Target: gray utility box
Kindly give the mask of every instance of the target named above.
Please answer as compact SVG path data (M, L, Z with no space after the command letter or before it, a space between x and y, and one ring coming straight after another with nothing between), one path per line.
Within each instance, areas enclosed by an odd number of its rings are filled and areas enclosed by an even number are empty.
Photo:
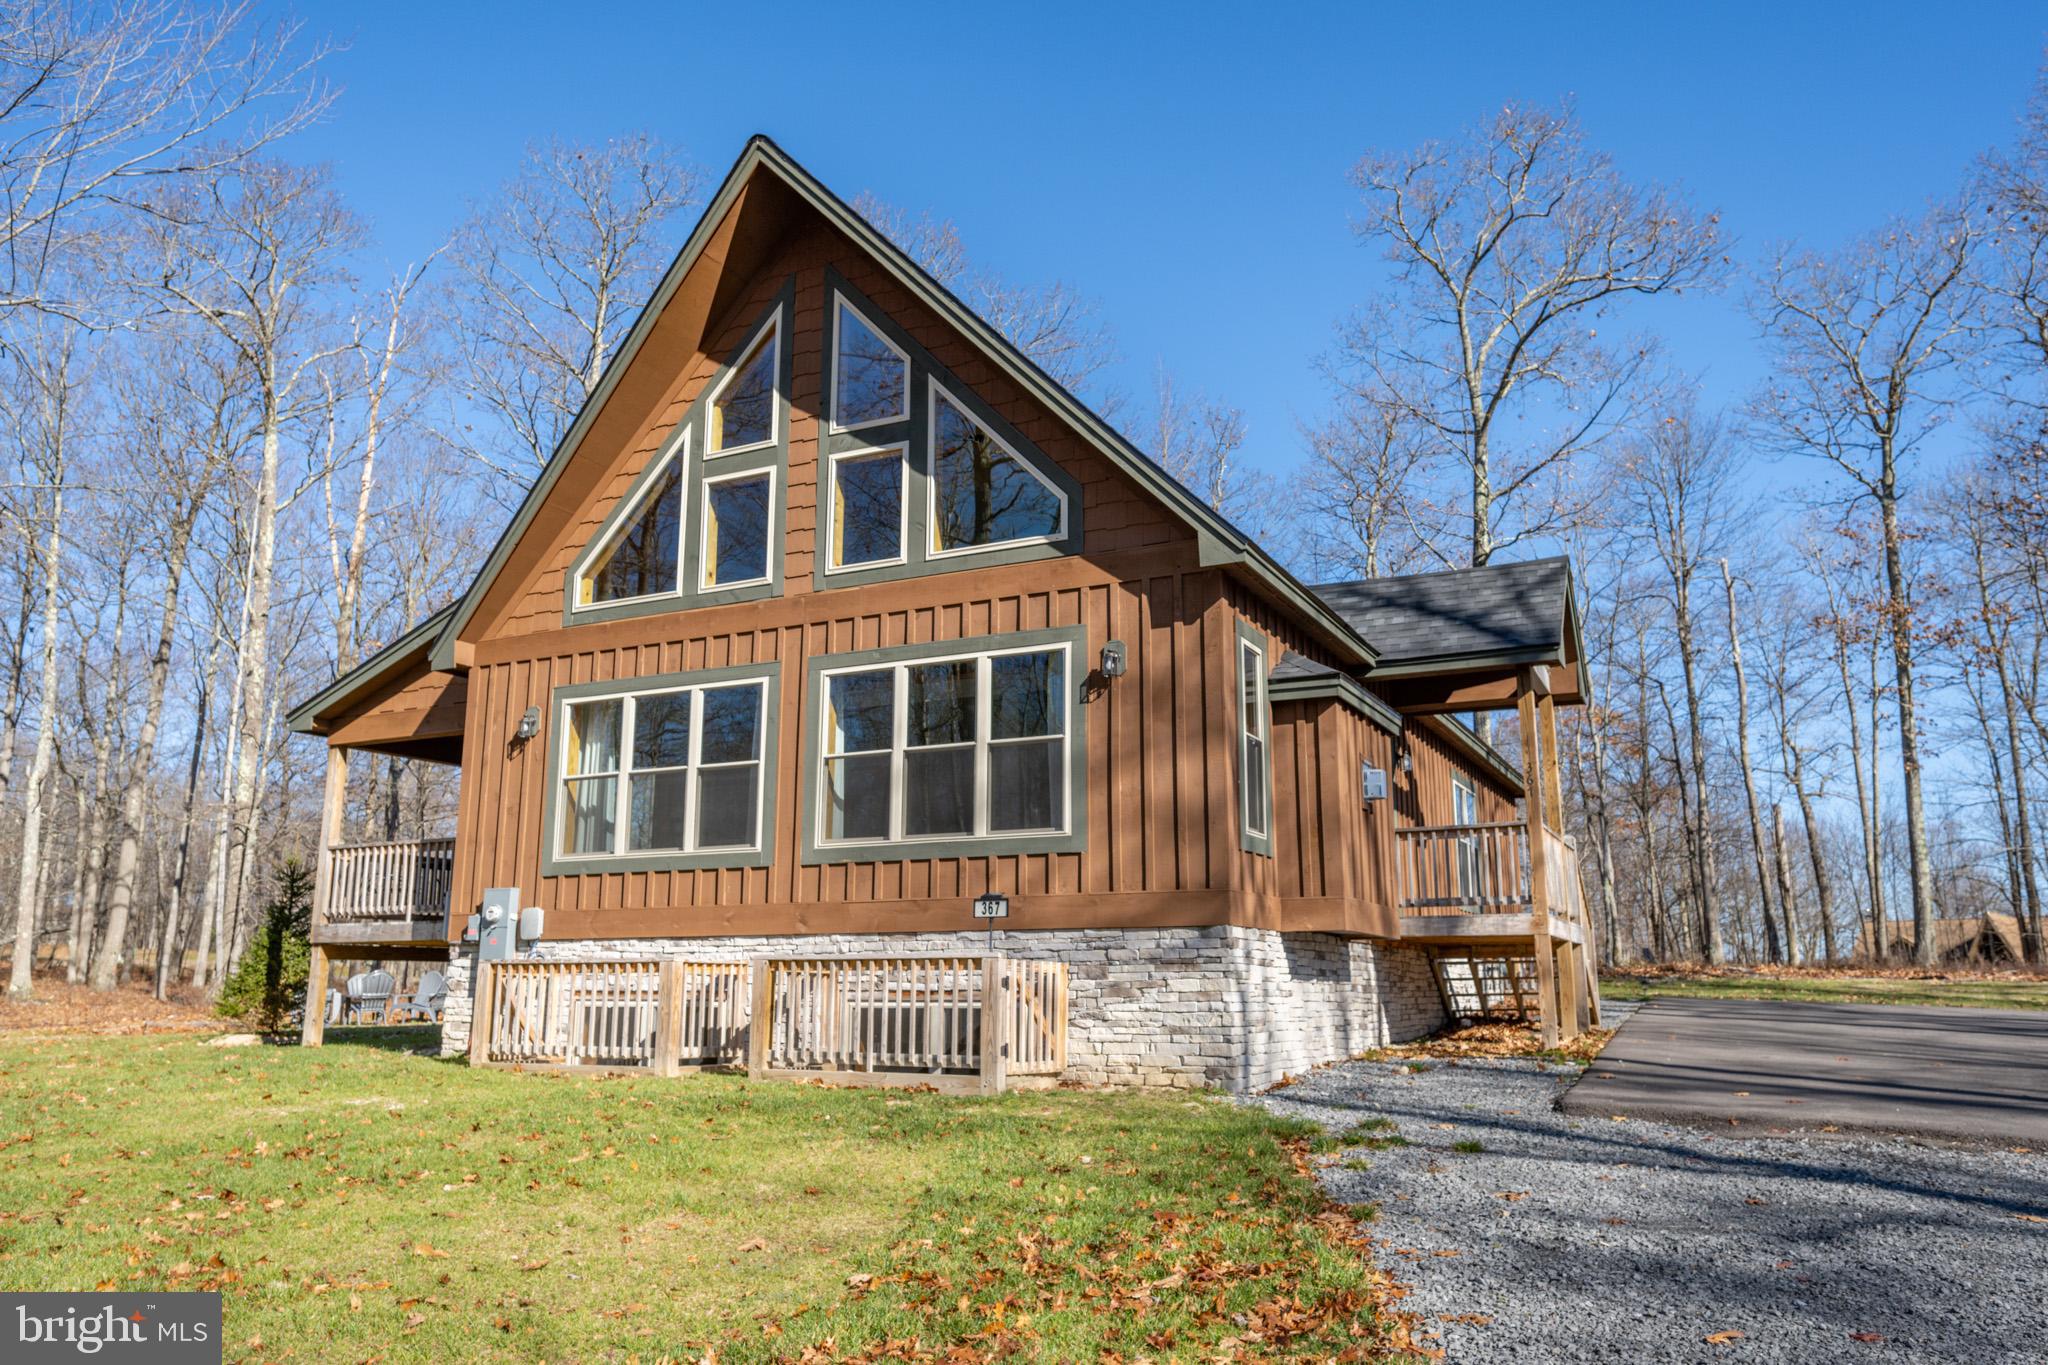
M488 888L483 896L478 939L478 962L511 961L517 956L517 932L519 889L515 887Z

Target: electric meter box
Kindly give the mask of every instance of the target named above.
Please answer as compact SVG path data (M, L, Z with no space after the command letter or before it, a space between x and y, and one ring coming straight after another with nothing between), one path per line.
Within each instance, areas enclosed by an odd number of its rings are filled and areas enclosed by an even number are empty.
M519 891L516 887L487 888L482 899L480 931L478 941L478 961L511 961L517 954L516 943Z

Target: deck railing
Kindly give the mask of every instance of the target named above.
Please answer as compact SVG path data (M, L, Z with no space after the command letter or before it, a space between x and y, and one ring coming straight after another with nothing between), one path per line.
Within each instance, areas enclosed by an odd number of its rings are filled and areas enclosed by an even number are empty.
M929 1084L947 1090L995 1093L1016 1083L1047 1084L1065 1070L1068 978L1064 964L986 955L880 958L755 958L751 963L630 960L591 962L516 961L480 965L471 1036L471 1061L483 1065L674 1073L687 1068L744 1063L756 1077L822 1079L844 1084Z
M1399 909L1409 913L1526 913L1534 906L1526 822L1516 821L1404 828L1395 832ZM1569 837L1544 828L1545 880L1547 910L1553 918L1578 923L1584 920L1585 904L1575 844Z
M745 962L688 962L668 959L594 962L511 962L482 964L472 1025L471 1056L473 1062L501 1065L644 1070L668 1075L685 1068L737 1063L744 1058L749 979Z
M327 886L320 918L327 923L444 921L449 911L453 877L455 840L450 837L331 846L327 851Z

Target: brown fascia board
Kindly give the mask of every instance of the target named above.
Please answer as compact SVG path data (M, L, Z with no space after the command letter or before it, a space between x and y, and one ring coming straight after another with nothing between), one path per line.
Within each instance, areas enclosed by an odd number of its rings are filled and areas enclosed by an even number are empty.
M322 734L321 717L345 706L351 698L384 680L388 675L435 642L458 604L453 601L430 615L312 696L296 704L285 716L287 729L293 733Z
M456 643L490 586L682 282L751 178L763 168L772 172L917 297L980 348L986 356L1083 435L1126 474L1195 529L1204 566L1234 568L1265 590L1353 665L1372 665L1378 654L1367 641L1252 540L1204 504L929 275L894 244L764 134L751 138L513 519L435 641L430 660L437 672L459 668Z

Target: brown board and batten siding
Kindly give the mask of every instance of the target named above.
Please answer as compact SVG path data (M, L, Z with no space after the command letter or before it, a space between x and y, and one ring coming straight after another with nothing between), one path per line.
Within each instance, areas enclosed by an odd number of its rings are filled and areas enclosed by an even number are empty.
M606 470L584 476L590 490L514 592L491 591L471 658L456 904L473 904L486 886L513 885L549 912L549 937L698 935L970 928L970 898L991 889L1016 897L1010 928L1239 923L1280 927L1276 887L1248 887L1236 827L1233 613L1223 572L1201 567L1193 534L830 229L817 225L769 252L750 284L730 290L701 348ZM902 644L965 642L1039 628L1079 626L1086 638L1074 672L1090 671L1108 639L1126 642L1130 671L1113 683L1093 678L1082 707L1087 766L1085 851L806 864L801 854L813 799L802 739L818 722L806 677L811 658ZM829 265L1080 485L1083 554L816 591L812 586ZM608 872L541 878L552 692L564 685L765 662L781 665L771 859L765 868ZM609 510L717 371L714 359L740 345L760 310L795 278L788 467L781 517L785 596L739 605L712 606L564 627L564 577ZM512 738L527 708L541 708L543 733L522 745Z

